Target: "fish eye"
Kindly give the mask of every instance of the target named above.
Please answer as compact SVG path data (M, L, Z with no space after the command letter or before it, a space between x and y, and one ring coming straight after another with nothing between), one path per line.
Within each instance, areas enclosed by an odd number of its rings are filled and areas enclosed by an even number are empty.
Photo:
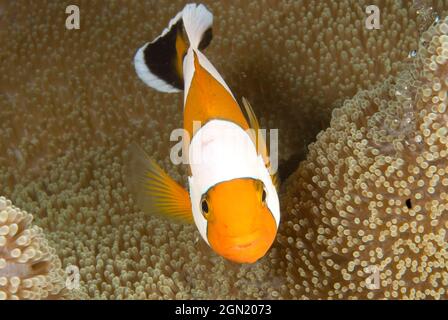
M265 189L263 189L262 194L262 202L265 202L266 200L267 195Z
M202 199L201 204L202 211L205 215L206 214L210 211L209 210L208 204L206 199Z

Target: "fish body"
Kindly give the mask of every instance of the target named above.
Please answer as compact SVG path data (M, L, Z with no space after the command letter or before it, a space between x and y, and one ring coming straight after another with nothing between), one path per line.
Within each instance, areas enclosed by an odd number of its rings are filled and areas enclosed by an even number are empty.
M188 143L187 148L190 171L188 179L189 191L187 191L166 174L156 163L137 147L131 148L131 160L128 166L128 185L135 195L139 205L145 212L169 217L189 223L195 223L202 237L216 253L232 261L242 263L253 263L265 255L275 239L280 219L280 211L274 176L270 174L269 157L265 142L255 133L259 128L258 122L249 103L243 97L243 105L247 114L247 119L227 84L212 64L202 52L211 42L213 16L204 5L189 4L169 22L168 27L153 41L142 46L135 55L134 63L137 74L147 85L161 92L184 92L184 127Z

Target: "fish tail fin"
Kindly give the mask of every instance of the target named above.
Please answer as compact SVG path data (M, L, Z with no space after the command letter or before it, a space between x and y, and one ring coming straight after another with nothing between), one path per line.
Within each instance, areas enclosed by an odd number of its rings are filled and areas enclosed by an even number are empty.
M183 63L189 46L194 49L204 50L212 40L212 30L213 16L204 5L189 4L169 22L168 27L163 30L162 34L152 41L139 48L134 58L134 65L137 74L144 83L158 91L170 93L184 91Z
M153 159L149 158L141 148L134 144L129 148L130 160L127 164L126 169L125 182L127 187L133 196L139 207L144 213L170 218L179 222L188 223L193 223L193 218L190 199L188 192L168 175Z
M212 39L212 32L213 16L211 12L202 4L197 5L195 4L189 4L185 6L182 12L182 17L185 29L190 45L194 49L204 50L210 43Z

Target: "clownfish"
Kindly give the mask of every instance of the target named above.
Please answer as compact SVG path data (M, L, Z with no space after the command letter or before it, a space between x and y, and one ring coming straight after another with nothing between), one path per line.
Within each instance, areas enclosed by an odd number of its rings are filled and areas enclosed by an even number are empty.
M152 159L136 146L131 147L127 178L129 188L134 193L137 203L144 212L161 215L189 223L195 223L200 234L207 244L218 254L229 260L239 263L254 263L265 255L275 240L280 220L280 210L275 174L271 175L268 151L263 137L250 133L259 130L258 121L249 103L243 98L246 117L223 78L202 52L211 43L213 15L203 4L189 4L170 21L168 26L157 38L138 49L134 58L134 65L137 75L146 85L162 92L184 92L184 130L189 136L187 148L189 160L189 174L188 178L189 192L176 182ZM200 122L200 127L195 126L193 122ZM192 161L198 155L199 161Z

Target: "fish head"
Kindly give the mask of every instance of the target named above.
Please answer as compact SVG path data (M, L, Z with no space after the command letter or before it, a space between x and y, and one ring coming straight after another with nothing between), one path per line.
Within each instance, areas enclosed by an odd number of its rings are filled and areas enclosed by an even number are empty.
M239 178L219 183L209 189L202 197L200 206L207 223L207 238L212 249L220 255L229 260L240 263L254 263L265 255L274 241L277 231L277 223L267 204L267 191L262 181L251 178Z

